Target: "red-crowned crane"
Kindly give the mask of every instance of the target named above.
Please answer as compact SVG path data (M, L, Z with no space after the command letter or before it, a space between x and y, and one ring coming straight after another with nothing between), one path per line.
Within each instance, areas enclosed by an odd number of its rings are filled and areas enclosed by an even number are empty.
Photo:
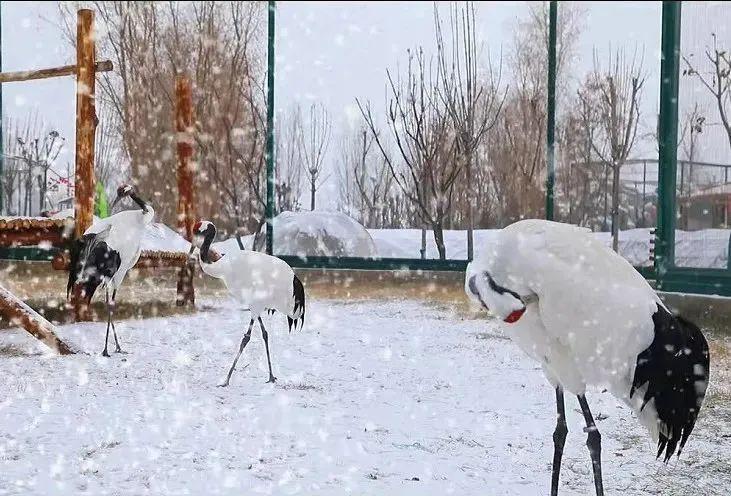
M259 322L266 351L269 371L269 382L274 383L276 379L273 374L268 343L268 334L264 326L261 316L265 311L277 311L287 316L289 331L296 327L303 328L305 315L305 294L303 285L290 266L279 258L255 251L238 251L227 253L214 263L209 257L209 249L216 235L216 229L213 223L206 221L198 221L194 227L194 239L191 245L191 255L197 247L197 255L202 271L210 276L223 280L229 292L234 299L248 307L250 311L250 321L248 329L242 339L238 351L224 383L219 386L224 387L229 385L231 376L242 353L249 341L255 320Z
M551 495L558 495L560 465L567 432L563 394L564 389L576 395L585 420L596 494L603 496L601 468L601 439L585 395L587 385L605 386L614 396L629 405L658 444L657 457L663 455L666 463L676 451L679 455L693 429L707 389L710 359L707 341L697 326L669 311L643 277L624 259L597 240L588 229L542 220L523 220L506 227L478 258L468 265L464 288L472 300L480 304L506 323L506 332L521 349L540 363L549 382L556 389L557 423L553 436L554 444Z
M67 298L76 284L82 285L82 294L89 304L97 289L101 286L105 289L106 303L108 316L104 350L101 355L109 357L107 346L110 326L113 332L117 352L122 352L116 333L112 316L117 292L127 273L137 262L141 252L140 243L146 228L154 219L154 209L139 197L133 187L125 184L118 188L117 195L112 207L125 197L131 198L141 209L123 211L95 222L88 228L80 239L72 246L70 259Z

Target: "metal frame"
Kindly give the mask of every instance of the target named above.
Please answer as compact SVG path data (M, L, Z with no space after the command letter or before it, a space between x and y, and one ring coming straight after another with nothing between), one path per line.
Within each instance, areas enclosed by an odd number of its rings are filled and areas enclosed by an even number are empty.
M274 113L274 84L275 54L275 25L276 3L274 0L269 0L268 5L268 35L267 64L267 124L266 147L266 162L267 180L266 189L267 193L266 200L266 253L273 255L273 219L275 216L274 193L275 178Z
M645 278L656 280L657 289L664 291L677 291L731 296L731 261L728 269L712 269L675 267L674 260L677 166L678 100L681 3L672 1L664 1L662 15L662 50L659 127L658 222L656 237L654 267L636 267ZM314 257L280 256L294 268L319 269L445 271L464 271L469 260L452 260L398 258ZM275 163L274 150L274 96L275 2L270 0L268 15L267 139L266 146L267 174L267 198L266 211L267 251L272 253L274 232L271 220L275 216L274 193ZM553 212L553 132L555 120L555 29L557 14L557 1L550 2L549 57L549 92L547 128L547 158L548 166L546 209L546 217L551 219ZM37 248L12 248L0 250L0 258L19 260L50 260L56 250L41 250Z
M555 174L555 122L556 100L556 73L557 57L556 53L557 9L557 0L551 0L549 7L549 29L548 52L548 73L547 96L547 124L546 135L547 143L546 158L547 164L546 201L545 216L547 220L554 220L554 196Z
M410 270L461 271L465 270L469 260L449 259L443 260L437 259L399 258L321 257L304 257L277 255L295 268L319 268L342 269L371 270ZM266 252L274 255L274 235L273 220L276 215L274 201L275 170L274 121L274 80L275 58L275 24L276 2L269 0L268 5L267 85L267 130L266 153L267 178L266 223Z
M664 291L722 295L731 297L731 265L726 269L676 267L675 262L676 205L677 169L678 102L681 29L681 2L671 1L664 1L662 12L662 56L660 78L659 155L658 184L658 221L656 233L656 251L655 266L657 278L657 289Z

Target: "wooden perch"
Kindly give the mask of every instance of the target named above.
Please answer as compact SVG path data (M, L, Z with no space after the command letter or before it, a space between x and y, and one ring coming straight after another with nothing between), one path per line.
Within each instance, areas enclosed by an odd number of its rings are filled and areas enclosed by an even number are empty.
M0 73L0 83L17 82L42 79L72 75L76 74L77 69L77 65L68 65L59 67L25 71L7 72ZM95 72L107 72L113 70L113 63L109 60L95 62Z
M5 288L0 285L0 315L9 320L12 324L21 326L28 332L46 345L58 354L65 355L74 354L74 352L68 345L58 338L55 332L55 327L48 321Z
M137 263L134 267L136 269L174 267L184 267L188 261L188 253L184 252L156 251L143 250ZM69 257L67 252L59 252L52 260L52 267L56 270L68 270L69 262ZM215 262L222 256L213 250L209 250L209 258Z
M16 218L0 218L0 247L35 246L45 243L57 247L63 247L69 240L73 232L73 219Z

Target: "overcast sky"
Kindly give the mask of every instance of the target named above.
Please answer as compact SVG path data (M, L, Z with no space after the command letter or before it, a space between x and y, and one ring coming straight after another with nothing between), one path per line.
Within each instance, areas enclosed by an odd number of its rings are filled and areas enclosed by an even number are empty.
M385 70L405 61L405 49L418 45L433 47L433 7L431 2L277 2L276 105L278 110L288 110L295 101L306 107L312 102L323 102L331 114L334 126L330 154L331 162L338 156L337 146L349 123L358 116L355 97L371 101L376 109L385 105ZM661 7L661 2L587 2L588 13L574 73L577 81L591 68L594 47L602 57L610 46L644 51L648 77L643 104L643 115L652 117L645 128L652 129L657 111ZM2 68L6 71L46 67L72 63L72 51L60 34L57 2L2 2ZM35 108L50 127L57 129L73 144L75 102L73 77L33 82L3 84L3 114L15 119L24 117ZM479 4L477 10L480 41L493 52L510 43L517 21L526 11L525 2L491 2ZM718 29L725 29L723 21L706 14L700 22L719 24ZM73 161L73 150L67 149L62 161ZM652 149L645 147L643 154L652 154Z

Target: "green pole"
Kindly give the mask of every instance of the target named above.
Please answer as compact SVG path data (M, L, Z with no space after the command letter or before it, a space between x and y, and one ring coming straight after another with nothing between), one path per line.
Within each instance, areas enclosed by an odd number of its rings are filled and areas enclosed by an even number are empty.
M655 249L655 265L658 289L662 289L662 279L665 274L674 264L675 203L677 164L678 105L679 72L681 25L681 2L671 1L664 1L662 11L662 31L660 81L660 108L658 128L659 140L658 201L658 210Z
M274 0L268 1L268 48L267 53L268 57L267 66L267 126L266 149L267 186L266 207L266 253L273 255L273 219L275 215L274 206L274 132L274 70L275 60L274 56L275 34L275 17L276 5Z
M555 136L556 76L556 67L557 63L556 48L557 12L557 0L551 0L549 7L549 28L548 51L548 70L547 103L547 149L546 153L547 167L546 196L546 204L545 215L547 220L554 220L554 195L555 173Z

